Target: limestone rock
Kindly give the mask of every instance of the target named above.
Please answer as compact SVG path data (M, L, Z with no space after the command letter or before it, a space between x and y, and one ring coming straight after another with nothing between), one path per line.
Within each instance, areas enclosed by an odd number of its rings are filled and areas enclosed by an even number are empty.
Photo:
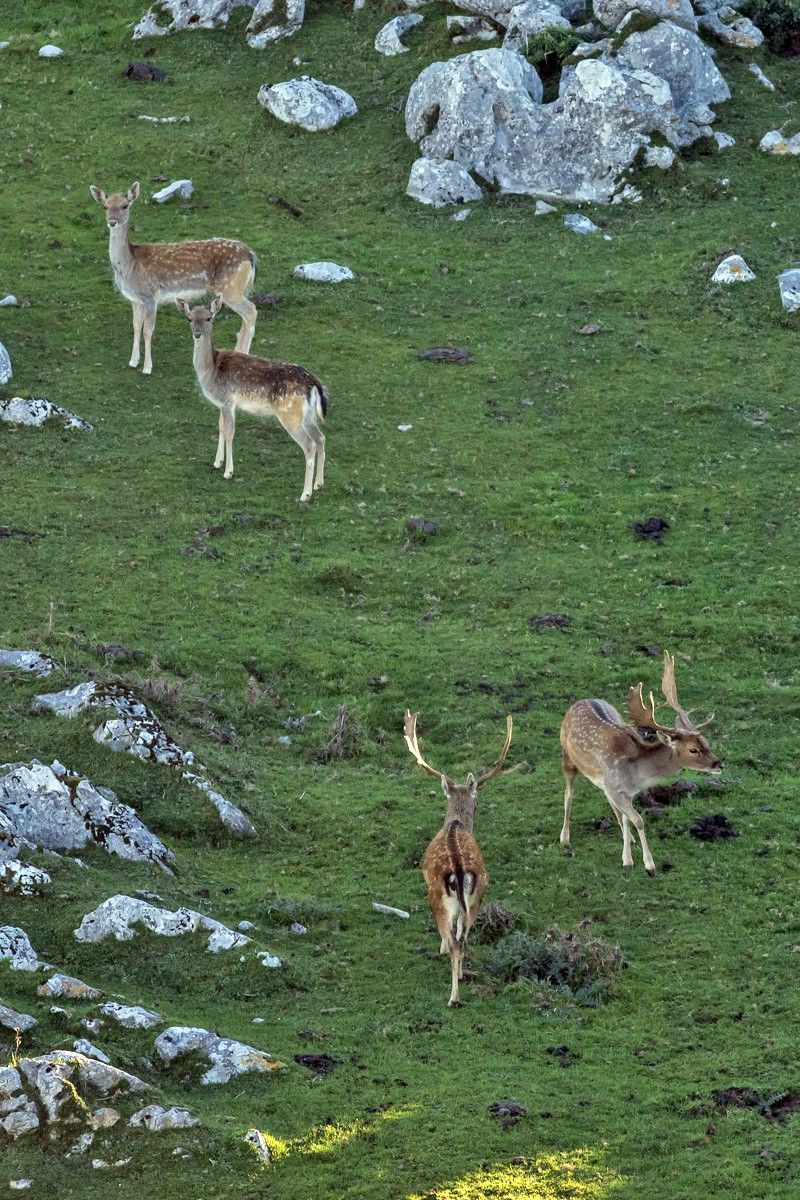
M786 139L780 130L773 130L764 135L759 145L759 149L772 154L782 156L788 155L793 156L800 155L800 133Z
M22 1086L32 1098L37 1099L49 1123L57 1121L65 1104L74 1100L76 1086L82 1095L89 1089L105 1095L121 1090L128 1092L146 1091L147 1085L136 1076L77 1052L59 1050L34 1058L20 1058L17 1069ZM0 1072L0 1101L3 1095L3 1080Z
M697 29L697 20L690 0L593 0L593 8L596 18L607 28L616 30L628 13L636 11L646 16L668 21L693 31Z
M570 21L564 16L555 0L525 0L525 2L516 4L504 19L507 23L507 31L503 41L503 47L525 53L528 39L548 29L558 28L571 30Z
M174 856L140 820L132 808L118 802L115 794L108 789L98 790L84 777L69 771L56 761L49 768L35 759L29 764L18 764L0 769L0 861L17 858L21 846L57 851L72 851L96 843L124 860L152 862L170 874Z
M39 895L51 882L51 876L43 869L12 859L4 862L0 860L0 883L5 893L26 896ZM0 837L6 831L0 828Z
M728 6L724 6L716 11L711 11L699 17L698 24L724 44L745 49L756 49L764 43L764 34L749 18L743 17Z
M10 357L4 345L0 341L0 385L4 385L9 382L13 374Z
M193 185L191 180L187 179L183 179L174 181L152 195L152 199L158 203L164 203L173 197L177 196L182 199L187 199L191 197L193 193Z
M644 159L644 165L647 167L656 167L663 170L666 170L672 167L676 158L676 153L670 146L651 146L646 148Z
M81 1038L73 1040L73 1047L76 1052L83 1054L105 1064L110 1064L111 1060L106 1054L87 1039Z
M187 1109L172 1107L166 1110L160 1105L153 1104L142 1109L133 1114L128 1122L129 1126L135 1128L144 1128L156 1132L160 1132L165 1130L191 1128L200 1124L199 1119L193 1116Z
M44 58L53 58L65 55L63 49L52 44L45 44L38 50L38 56Z
M102 995L100 990L89 986L80 980L62 973L56 973L37 988L38 994L44 997L53 998L62 998L80 1001L87 1001L97 999Z
M727 257L718 265L712 277L712 283L727 283L752 281L757 277L740 255L735 254Z
M5 400L0 399L0 420L13 425L32 426L41 426L50 420L60 420L65 428L92 432L93 426L70 411L41 397L13 397ZM2 364L0 360L0 375L2 372Z
M14 1030L19 1030L20 1033L24 1033L35 1027L38 1023L36 1019L29 1015L20 1013L6 1005L0 1004L0 1024L6 1028Z
M447 29L454 44L460 44L474 40L488 41L496 39L499 35L497 29L478 16L447 16L446 21Z
M422 157L413 162L407 188L407 195L419 202L437 207L458 204L482 198L483 192L461 164L448 160L438 160Z
M348 268L329 261L321 261L297 265L293 271L293 277L314 282L324 282L337 283L356 279L354 273Z
M251 1072L267 1072L282 1069L286 1066L267 1053L231 1039L223 1038L202 1028L184 1027L171 1027L155 1039L155 1048L161 1059L167 1063L187 1054L197 1052L207 1057L211 1065L200 1080L204 1084L225 1083L239 1075Z
M148 1030L163 1022L163 1019L160 1014L147 1010L142 1007L124 1005L113 1001L109 1001L99 1006L102 1013L110 1017L126 1029L143 1029Z
M276 41L293 36L302 26L305 14L305 0L258 0L254 7L254 11L245 33L246 39L251 48L260 49Z
M785 310L791 313L800 311L800 269L790 269L781 273L779 277L779 286L782 305Z
M56 668L56 664L50 656L41 654L33 650L6 650L0 649L0 668L12 668L34 674L40 677L46 677Z
M564 226L574 232L583 235L599 232L599 227L585 215L577 213L566 214L564 221Z
M36 971L46 965L39 960L31 945L30 941L26 933L20 927L6 926L0 926L0 961L8 961L11 970Z
M748 70L752 73L765 89L771 92L775 92L775 86L766 76L760 66L756 63L750 63L748 66Z
M416 13L406 13L395 17L382 27L377 36L374 43L376 51L386 56L393 56L408 52L409 48L402 43L401 38L411 29L423 22L423 15Z
M721 150L733 147L736 143L734 138L729 134L719 131L713 131L713 137L719 149Z
M711 135L710 125L716 115L710 106L730 99L728 85L714 63L712 53L696 33L667 22L663 22L646 31L632 34L624 41L616 57L617 64L624 69L650 72L668 83L678 120L677 145L686 147L701 137Z
M112 937L119 941L131 940L136 934L135 926L140 926L158 935L170 937L180 936L204 929L209 931L208 949L211 953L224 948L239 948L251 943L249 938L198 912L185 908L180 908L173 912L125 895L115 895L103 902L94 910L84 916L79 927L73 934L77 941L94 943Z
M332 128L344 119L354 116L357 112L357 106L352 97L342 89L307 76L260 87L257 98L259 103L269 112L284 123L297 125L308 131L320 131Z
M132 36L135 39L144 37L165 35L170 32L186 29L213 29L226 27L231 11L238 7L253 7L253 0L159 0L140 20L134 28ZM158 17L171 18L168 25L159 24Z

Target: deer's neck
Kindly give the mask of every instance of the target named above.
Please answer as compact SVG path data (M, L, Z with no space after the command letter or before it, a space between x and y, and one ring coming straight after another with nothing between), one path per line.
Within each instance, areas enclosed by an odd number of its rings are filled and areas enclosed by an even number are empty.
M463 828L468 832L472 833L474 816L474 806L470 809L457 801L449 800L443 826L446 830L453 821L458 821Z
M215 369L215 356L211 333L194 340L193 355L193 362L197 377L202 387L212 383Z
M680 769L674 751L669 745L660 744L651 750L645 751L642 755L633 765L637 791L654 785L666 778Z
M131 273L134 263L133 249L129 240L127 221L125 224L120 223L110 229L109 234L109 250L110 258L115 275L126 277Z

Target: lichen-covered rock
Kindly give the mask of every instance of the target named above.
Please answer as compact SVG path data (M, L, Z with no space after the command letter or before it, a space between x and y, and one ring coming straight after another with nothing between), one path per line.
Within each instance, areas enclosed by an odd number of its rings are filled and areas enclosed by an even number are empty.
M124 860L153 862L170 875L174 856L142 822L132 808L118 802L114 793L108 789L97 790L86 777L70 772L57 761L48 767L34 759L30 764L17 764L1 769L7 773L0 774L0 861L15 859L22 847L61 851L79 850L94 842Z
M155 1048L160 1058L167 1064L187 1054L198 1052L208 1058L211 1065L200 1080L204 1084L225 1083L239 1075L251 1072L267 1072L282 1069L286 1066L267 1053L237 1041L221 1037L202 1028L186 1027L171 1027L155 1039Z
M232 11L240 7L253 7L254 0L158 0L134 27L132 37L136 39L144 37L164 35L171 32L186 29L213 29L225 27ZM159 18L169 18L169 25L159 24Z
M710 106L730 99L730 89L714 62L712 53L696 33L667 22L663 22L643 32L633 33L624 41L616 56L616 63L624 69L651 72L668 83L678 120L677 145L688 146L700 137L711 135L710 125L716 117Z
M142 1007L123 1005L117 1002L109 1001L99 1006L102 1013L110 1017L126 1029L143 1029L148 1030L163 1022L163 1019L160 1014L147 1010Z
M521 7L520 0L453 0L456 7L507 28L514 21L514 10ZM571 21L577 20L584 14L586 7L586 0L555 0L559 11ZM554 0L536 0L543 9Z
M50 998L62 998L80 1001L87 1001L97 999L102 995L101 991L86 984L81 980L62 973L56 973L36 989L39 995Z
M77 1052L92 1058L98 1061L106 1064L110 1064L111 1060L106 1054L87 1039L82 1038L73 1040L73 1049Z
M305 14L305 0L259 0L256 4L245 34L247 42L252 48L260 49L276 41L293 36L302 26Z
M0 341L0 385L4 385L9 382L13 375L12 365L9 354L4 345Z
M40 895L51 882L51 877L44 869L13 859L4 862L0 858L0 884L5 894L16 894L22 896Z
M637 11L645 16L669 21L694 31L697 27L697 20L690 0L593 0L593 8L595 16L606 28L616 30L629 12Z
M160 1132L165 1130L190 1128L199 1125L199 1119L195 1117L186 1109L175 1107L165 1109L159 1105L153 1104L142 1109L133 1114L127 1123L130 1127L148 1129L155 1132Z
M416 13L406 13L395 17L382 27L376 37L374 44L376 51L386 56L394 56L408 52L409 48L402 43L401 39L409 30L420 24L423 20L423 15Z
M43 425L48 421L57 419L63 423L64 428L92 432L93 426L79 417L74 413L42 397L29 397L25 398L16 396L6 400L0 399L0 420L13 425L29 426L34 427Z
M672 167L676 159L676 153L670 146L658 146L652 145L646 148L644 159L644 165L647 167L656 167L663 170L666 170Z
M203 929L210 931L208 946L209 951L242 947L250 943L250 939L243 934L229 929L221 923L193 910L181 908L173 912L126 895L115 895L104 901L94 910L84 916L79 927L73 934L77 941L94 943L112 937L118 941L131 940L136 934L135 926L140 926L156 934L169 937L181 936Z
M734 254L725 258L717 267L712 277L712 283L727 283L752 281L757 277L740 255Z
M548 29L558 28L571 30L571 23L563 14L556 0L526 0L513 6L506 18L507 28L502 47L524 52L529 39Z
M316 132L333 128L345 119L357 114L357 106L352 96L342 89L307 76L300 78L262 86L257 95L258 102L273 116L285 123L296 125L308 131Z
M487 21L477 16L459 16L453 15L446 18L447 29L454 45L458 45L475 40L487 41L496 39L499 35L498 30Z
M293 277L313 282L325 282L336 283L354 280L355 276L351 269L329 261L320 261L296 265L293 271Z
M778 280L781 300L783 308L788 312L792 313L800 311L800 269L790 269L781 273Z
M33 650L6 650L0 649L0 668L11 668L34 674L40 677L46 677L56 668L56 664L50 656L41 654Z
M12 970L35 971L46 965L39 960L26 933L20 927L6 926L0 926L0 961L7 961Z
M128 1092L146 1091L147 1085L136 1076L75 1051L57 1051L34 1058L21 1058L17 1064L18 1088L22 1088L31 1099L35 1099L43 1110L48 1123L57 1122L66 1103L75 1101L76 1094L83 1095L90 1089L105 1095L121 1090ZM0 1072L0 1102L3 1097L3 1080Z
M407 187L407 194L422 203L438 207L463 203L481 199L484 193L461 164L448 160L437 160L423 157L416 160L412 166Z
M710 33L723 44L746 49L756 49L764 43L764 34L749 18L744 17L728 6L724 6L715 11L711 11L699 17L698 22L701 28Z
M35 1027L38 1023L36 1019L29 1015L20 1013L4 1004L0 1004L0 1024L6 1028L14 1030L19 1030L20 1033L26 1032Z
M787 138L778 130L773 130L764 135L759 144L759 150L780 156L795 156L800 155L800 133Z

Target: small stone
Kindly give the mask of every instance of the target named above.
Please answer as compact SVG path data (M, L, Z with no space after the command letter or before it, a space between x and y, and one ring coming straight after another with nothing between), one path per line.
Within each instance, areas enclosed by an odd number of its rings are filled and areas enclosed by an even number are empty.
M64 998L73 1000L84 1001L98 999L102 994L100 990L89 986L79 979L57 972L37 988L38 994L45 997L54 998Z
M246 933L251 932L256 929L256 925L251 921L247 920L243 920L238 923L238 928L241 932Z
M298 922L292 922L290 929L290 933L295 936L302 936L307 935L308 931L307 927Z
M436 159L424 156L415 160L412 166L405 194L420 202L437 208L481 199L483 195L482 189L478 186L465 168L459 163L445 159Z
M731 148L736 144L734 139L731 135L721 131L713 131L713 137L717 144L719 150Z
M91 1058L106 1064L110 1064L111 1060L106 1054L87 1039L82 1038L73 1040L73 1048L78 1052Z
M260 1161L265 1163L271 1161L271 1152L264 1136L259 1130L253 1128L248 1130L245 1136L245 1140L253 1149Z
M38 50L38 56L44 58L52 58L59 57L64 55L64 50L61 48L51 44L45 44Z
M727 283L752 281L757 277L740 255L735 254L727 257L718 265L712 277L712 283Z
M564 217L564 226L576 233L583 235L599 232L599 227L587 217L581 214L575 213L571 213Z
M394 56L408 52L409 48L402 43L401 39L409 30L418 25L424 20L421 14L407 13L395 17L382 27L375 39L375 50L386 56Z
M762 85L765 89L771 92L775 92L775 85L767 78L759 65L755 63L750 63L748 67L749 71L754 74L756 78Z
M268 969L276 969L282 967L282 960L278 957L273 955L266 951L258 951L256 956L260 961L262 966Z
M35 1027L38 1023L36 1019L29 1015L20 1013L4 1004L0 1004L0 1025L12 1030L19 1030L20 1033L26 1032Z
M28 1178L22 1178L18 1179L12 1180L9 1183L9 1187L13 1190L25 1190L31 1188L33 1185L33 1180ZM0 49L4 45L9 43L0 43Z
M655 146L651 145L645 150L644 163L645 167L656 167L663 170L671 168L676 159L676 153L670 146Z
M450 220L456 222L464 222L471 214L471 209L461 209L450 216Z
M556 207L542 200L537 200L535 204L534 215L539 216L548 215L558 211Z
M398 431L405 433L410 431L414 428L412 424L401 424L397 426Z
M161 1015L139 1006L129 1006L110 1001L100 1005L100 1011L106 1016L111 1018L124 1028L131 1029L151 1029L163 1021Z
M91 1114L89 1121L94 1130L110 1128L117 1124L120 1119L120 1113L115 1109L111 1107L100 1107Z
M759 150L781 156L789 155L794 156L800 155L800 133L786 139L779 130L773 130L764 135L759 145Z
M191 197L193 193L193 185L191 180L188 179L176 180L152 195L152 199L158 203L164 203L176 195L183 199L187 199Z
M788 312L792 313L800 311L800 269L790 269L782 273L778 278L781 300L784 309Z
M13 377L13 372L10 357L4 345L0 341L0 385L6 384Z
M0 307L15 306L18 304L17 297L12 294L8 294L0 300Z
M348 268L329 261L321 261L296 265L293 271L293 277L315 282L328 282L337 283L356 279L354 273Z
M129 1126L135 1128L144 1128L157 1132L166 1130L190 1128L199 1125L199 1119L195 1117L186 1109L175 1107L166 1110L157 1104L153 1104L142 1109L132 1115L128 1122Z
M291 747L293 743L293 739L288 735L281 735L276 738L279 745L283 746L285 748Z

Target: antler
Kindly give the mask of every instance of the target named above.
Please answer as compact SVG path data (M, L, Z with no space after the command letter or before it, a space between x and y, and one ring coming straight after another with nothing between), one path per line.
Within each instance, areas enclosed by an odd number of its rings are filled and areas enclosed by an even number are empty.
M661 725L656 718L656 707L652 692L649 693L649 707L645 704L643 696L643 684L639 684L629 689L628 710L634 724L640 727L656 731L669 729L669 727Z
M521 763L509 768L503 768L504 763L512 740L513 724L512 716L509 714L507 717L506 738L500 756L493 766L481 774L476 781L476 786L479 788L491 779L500 775L505 775L513 772L519 769Z
M413 714L407 709L404 720L404 738L409 751L415 759L419 766L445 783L451 783L448 776L432 767L424 760L419 749L416 727L418 714Z
M677 695L675 676L675 658L665 649L664 654L664 667L662 679L662 689L666 702L675 712L677 717L676 728L688 732L696 732L714 719L714 713L709 714L706 719L698 724L691 719L691 712L696 710L685 710L680 704Z

